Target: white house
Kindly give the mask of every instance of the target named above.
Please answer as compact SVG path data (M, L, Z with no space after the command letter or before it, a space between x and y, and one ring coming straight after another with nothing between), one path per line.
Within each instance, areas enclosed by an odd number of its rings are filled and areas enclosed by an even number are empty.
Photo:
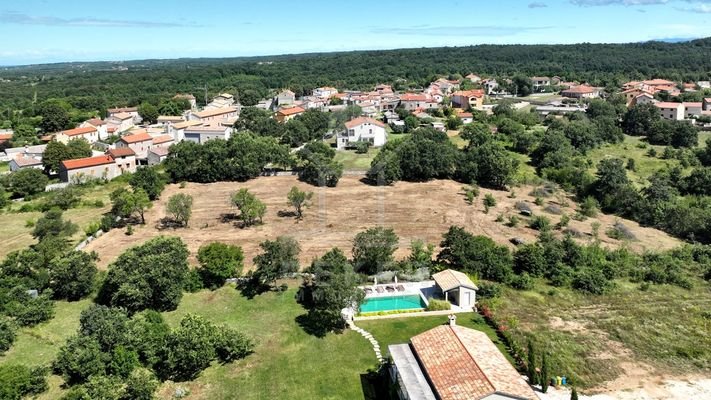
M685 112L684 112L687 119L692 119L690 118L701 116L703 107L701 102L685 102L681 104L685 105L684 106Z
M202 144L209 140L218 139L228 140L232 132L232 128L228 126L224 126L220 124L210 124L208 125L193 126L185 129L184 134L184 140Z
M545 86L550 86L551 84L551 78L547 77L532 77L531 80L534 88L537 88Z
M132 173L136 172L137 165L136 154L131 148L126 147L122 148L111 149L106 152L114 161L114 171L117 176L126 173Z
M95 127L90 125L86 127L76 128L63 131L57 133L55 137L57 141L66 144L71 140L78 139L83 139L90 143L96 143L99 139L99 131Z
M323 99L328 99L337 94L338 94L338 90L336 88L330 87L320 87L313 90L313 96Z
M114 127L116 132L122 132L127 130L131 128L135 125L135 118L129 113L122 112L113 114L107 118L107 122Z
M346 131L339 134L337 141L337 148L340 150L348 147L360 141L365 141L376 147L383 146L386 142L386 125L379 121L366 117L360 117L345 123Z
M295 104L296 100L296 96L294 92L290 90L285 90L283 91L277 95L276 100L277 105L280 106L287 105L291 105Z
M94 127L98 132L99 141L105 139L109 136L108 131L108 124L104 121L98 118L94 118L83 122L79 127L81 128L88 127Z
M148 153L147 161L149 166L159 164L164 161L167 157L169 153L168 147L153 147Z
M190 113L190 120L197 120L203 122L218 121L216 120L237 118L239 113L237 107L225 107L223 108L218 108L206 109L202 111L194 113Z
M561 96L569 98L579 99L588 98L597 98L600 94L600 90L596 88L586 85L578 85L565 90L561 91Z
M667 102L658 102L654 104L659 108L662 118L669 120L684 120L684 115L685 109L683 103Z
M123 136L120 140L116 142L116 148L129 148L133 150L137 159L144 159L147 157L147 153L152 147L152 143L153 139L147 132L143 131L143 132L133 134L125 136Z

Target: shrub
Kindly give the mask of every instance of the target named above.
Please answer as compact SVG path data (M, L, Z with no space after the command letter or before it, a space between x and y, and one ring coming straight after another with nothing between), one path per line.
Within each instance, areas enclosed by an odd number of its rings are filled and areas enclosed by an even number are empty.
M595 198L588 196L584 200L580 205L578 212L584 216L593 218L596 217L599 209L599 203Z
M479 289L476 294L478 298L483 299L494 299L500 297L502 290L501 285L494 283L486 282L482 282L477 285Z
M215 340L215 348L218 359L222 362L227 363L244 358L253 352L254 348L254 343L245 335L235 330L225 326L224 326L217 329Z
M91 222L84 230L85 233L87 237L90 237L94 235L100 230L101 226L100 222Z
M531 221L529 225L530 228L540 231L547 231L551 229L551 222L547 217L543 216L534 216Z
M534 285L534 281L528 273L522 273L524 274L514 276L511 280L510 284L514 289L521 290L529 290L533 289Z
M600 270L589 268L585 268L576 272L572 281L572 287L575 289L592 294L599 295L603 294L610 288L611 284L605 276Z
M116 221L115 217L112 215L104 215L101 220L99 225L101 230L106 233L115 227Z
M234 278L240 275L243 265L244 256L241 247L216 242L200 247L197 257L200 264L198 271L205 287L214 289L222 286L228 278Z
M102 375L105 371L105 356L101 351L100 345L94 338L87 336L73 336L67 340L66 344L61 347L55 360L53 366L55 372L63 376L66 382L70 384L82 383L88 380L92 375Z
M426 310L429 311L439 311L450 310L451 306L449 302L444 300L430 299L429 300L428 305Z
M9 350L14 341L16 337L16 327L14 323L10 320L5 318L0 318L0 355L2 355L5 351Z
M635 240L636 237L630 228L623 224L619 221L616 221L615 223L606 233L608 237L618 240Z
M560 219L558 223L556 225L557 229L561 229L567 227L570 221L570 217L566 214L563 214Z
M197 292L205 288L204 283L199 271L196 269L191 269L186 276L183 288L186 292L193 293Z
M541 206L545 203L544 202L543 198L539 197L536 197L534 201L534 205L535 203L537 206Z
M365 154L367 153L370 146L370 143L366 141L359 141L355 143L355 152L358 154Z

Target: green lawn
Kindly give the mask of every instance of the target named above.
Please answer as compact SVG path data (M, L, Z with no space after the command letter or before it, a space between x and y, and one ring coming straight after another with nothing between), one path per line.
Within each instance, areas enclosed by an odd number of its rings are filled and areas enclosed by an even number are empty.
M589 157L596 166L602 159L617 158L625 161L630 158L635 160L635 171L628 171L631 180L639 185L646 184L646 180L655 172L667 166L672 166L679 165L678 160L665 160L660 158L664 150L665 146L648 145L641 137L636 137L625 135L625 139L622 143L614 144L607 144L588 153ZM655 158L646 155L650 148L654 148L658 154Z
M552 355L555 375L569 375L580 387L589 387L618 378L625 368L638 368L632 363L641 361L668 373L708 373L711 369L711 320L703 313L711 308L711 292L708 284L698 281L692 291L668 285L653 285L646 291L639 290L639 285L619 280L614 290L604 296L588 296L568 289L554 288L540 283L533 291L515 291L509 288L495 306L497 317L511 326L514 333L524 346L528 337L532 337Z
M9 162L7 162L3 161L5 162L0 162L0 173L2 173L9 172L10 170Z
M358 154L353 150L336 151L335 161L342 163L345 170L350 170L365 171L369 169L372 161L381 149L378 148L370 148L366 154Z

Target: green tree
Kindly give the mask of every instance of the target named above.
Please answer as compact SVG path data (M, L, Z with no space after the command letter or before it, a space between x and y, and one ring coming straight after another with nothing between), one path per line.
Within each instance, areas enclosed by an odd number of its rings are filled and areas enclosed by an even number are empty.
M221 287L227 279L236 277L240 275L243 268L243 264L244 256L241 247L216 242L200 247L197 257L200 267L198 271L205 287L213 289Z
M126 385L125 389L125 393L122 400L154 400L154 393L159 386L159 382L152 371L144 368L135 368L125 381Z
M146 192L142 189L131 191L124 188L120 188L111 193L110 197L112 202L112 213L123 218L132 218L136 213L140 218L141 224L145 224L145 212L153 206Z
M273 241L267 240L259 244L263 252L252 259L257 269L254 272L254 276L260 284L270 286L279 278L289 273L297 272L299 268L298 256L301 250L299 245L294 238L286 236L281 236Z
M182 296L183 286L189 269L187 261L188 249L179 237L158 237L145 242L143 245L131 248L121 254L111 266L99 293L98 299L99 303L115 307L123 307L130 313L137 312L148 308L163 311L172 310L176 308Z
M192 314L188 314L180 321L180 326L168 335L164 346L159 352L159 361L156 367L156 372L162 380L186 381L196 378L200 372L207 368L217 355L215 345L216 328L202 317Z
M125 345L129 341L127 326L128 328L129 318L125 311L117 308L112 308L102 305L92 305L81 312L79 333L83 336L90 337L96 340L103 352L110 352L117 347Z
M299 179L310 184L321 187L325 186L332 187L336 186L343 173L343 165L340 163L326 157L321 154L312 154L307 158L303 159L301 168L299 172Z
M570 400L578 400L578 396L577 391L575 387L574 386L571 392L571 395Z
M159 197L165 186L165 182L158 172L155 167L139 167L133 175L129 178L129 183L134 190L142 189L148 196L151 201L157 200Z
M55 258L51 261L49 266L50 288L52 289L54 298L59 299L65 299L71 301L76 301L88 295L92 292L98 271L95 262L97 258L95 253L90 254L80 251L73 251L63 256Z
M639 104L630 108L624 116L623 118L622 125L624 132L629 135L638 136L646 136L654 124L662 118L658 108L653 104Z
M42 217L38 219L32 232L32 236L41 241L45 238L50 236L59 237L69 237L78 231L78 226L70 221L65 221L62 217L62 211L55 208L44 213Z
M548 358L547 352L543 352L542 357L542 361L540 375L540 379L541 389L543 393L547 393L551 377L549 357Z
M474 236L460 227L452 226L444 236L440 245L442 249L438 256L438 261L450 268L472 274L477 274L480 278L500 282L507 282L512 273L513 259L507 247L498 245L489 237L481 236Z
M6 351L10 349L16 338L16 327L14 323L10 320L4 317L0 317L0 355L3 355Z
M358 233L354 239L352 252L354 265L357 272L372 275L389 268L393 262L393 255L398 246L399 239L392 228L375 227L362 232Z
M287 195L287 205L294 207L296 214L297 219L301 219L303 216L303 209L310 206L310 201L313 196L313 192L306 192L301 190L297 187L293 186Z
M223 363L227 363L244 358L253 352L254 348L254 342L244 334L227 326L217 327L215 338L215 348L218 359Z
M64 143L56 141L52 141L48 143L43 154L42 163L46 172L55 171L59 171L59 166L62 161L71 159L70 152L68 148Z
M142 119L144 123L150 124L154 124L157 120L159 115L158 109L154 105L147 102L142 102L138 107L138 112Z
M528 381L530 385L535 385L539 384L539 375L536 370L537 366L537 351L534 344L532 340L528 340L527 363L527 373Z
M254 225L258 222L261 223L263 218L266 213L266 205L258 199L254 194L250 193L248 189L244 188L231 195L231 203L240 210L240 217L245 227Z
M41 122L38 124L41 130L46 133L54 133L70 128L71 123L69 114L67 110L57 103L49 101L41 104L38 109L38 114L41 118Z
M103 375L105 371L105 356L102 352L99 344L96 339L88 336L72 336L67 341L59 350L53 365L54 370L63 376L66 382L70 384L74 384L86 382L91 376L98 375Z
M7 177L8 189L11 191L13 196L20 197L28 197L45 191L45 188L49 182L49 178L37 169L31 168L29 169L22 169L18 171L10 173Z
M170 328L165 322L162 316L159 312L152 310L147 310L134 315L128 323L128 331L127 336L129 340L129 346L137 351L139 358L144 365L151 367L158 362L159 352L164 345L166 337L170 332Z
M172 219L183 226L187 226L191 216L193 201L193 196L183 193L179 193L170 197L166 206L166 211L172 215Z
M19 400L25 398L34 397L49 389L46 380L47 370L42 367L31 369L25 365L9 364L0 365L0 399L7 400Z

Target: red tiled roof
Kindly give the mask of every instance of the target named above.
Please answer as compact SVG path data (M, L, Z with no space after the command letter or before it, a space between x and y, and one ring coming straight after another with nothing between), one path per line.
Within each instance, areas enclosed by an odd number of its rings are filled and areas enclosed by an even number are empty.
M685 103L681 103L686 107L698 107L698 108L702 107L702 102L683 102Z
M95 132L97 131L95 127L91 126L87 127L81 128L76 128L68 130L62 131L61 133L65 135L70 137L75 136L82 135L90 133Z
M153 137L152 141L154 145L165 143L169 142L174 140L172 136L168 135L160 135L162 136Z
M136 155L134 151L130 148L126 147L127 148L121 148L109 149L106 153L115 159L121 157L135 156Z
M479 399L498 393L521 399L537 400L537 396L484 332L458 326L442 325L411 338L411 345L417 356L437 395L444 400L460 400Z
M365 117L359 117L345 123L346 128L351 129L355 127L363 124L368 123L384 128L385 128L385 124L381 122L371 118Z
M11 133L2 133L4 134L0 134L0 141L12 140L13 134Z
M149 152L159 156L165 156L169 154L169 149L166 147L156 147L149 150Z
M471 97L477 98L484 97L484 91L482 90L470 90L466 91L457 91L453 93L453 96L460 96L472 98Z
M61 162L62 167L67 170L71 170L90 167L97 166L115 163L112 157L108 155L103 155L101 156L92 157L70 160L66 160Z
M651 80L646 80L641 83L643 83L652 86L674 85L674 82L668 80L662 79L653 79Z
M564 93L577 93L582 94L593 93L597 90L595 88L585 85L581 85L573 87L572 87L561 92Z
M654 104L659 108L677 108L684 105L682 103L670 102L658 102Z
M93 118L86 121L85 122L90 124L91 125L96 127L101 126L106 124L106 122L101 119L97 118Z
M296 115L297 114L303 113L306 111L301 107L290 107L292 108L283 109L278 111L277 113L286 116Z
M122 137L120 140L128 144L136 143L146 141L152 140L152 138L148 133L144 132L143 133L135 134L130 135Z
M409 93L405 93L400 96L401 101L426 101L427 99L426 95L421 94Z

